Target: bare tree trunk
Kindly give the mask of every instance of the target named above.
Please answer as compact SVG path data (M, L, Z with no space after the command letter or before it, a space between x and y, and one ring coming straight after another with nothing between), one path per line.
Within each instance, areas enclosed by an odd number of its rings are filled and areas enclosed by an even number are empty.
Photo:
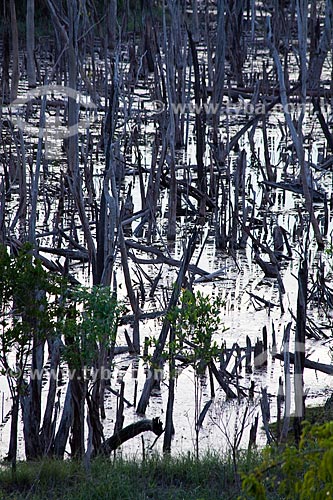
M37 333L35 333L33 341L31 371L31 379L25 394L21 397L23 428L25 444L25 452L27 460L35 459L41 456L43 452L42 451L39 431L40 433L41 411L41 399L42 379L41 375L43 367L44 353L44 342L39 337Z
M159 371L161 367L161 357L166 341L170 326L169 319L165 318L155 351L152 357L149 376L146 380L137 409L137 413L144 414L146 410L154 383L155 372ZM172 293L168 306L168 311L175 306L178 300L183 282L191 259L194 252L197 235L195 231L189 240L187 248L183 255L182 264L178 274L177 280Z
M11 419L10 438L8 456L7 454L6 460L11 461L12 465L12 469L15 473L16 469L17 457L17 448L18 428L19 406L19 389L17 386L16 391L18 392L13 395L13 402L12 406Z
M108 44L110 49L114 49L116 45L117 25L117 0L111 0L109 1L109 5L107 8L107 18Z
M31 185L31 208L29 226L29 239L30 243L34 244L36 239L36 230L37 208L38 197L40 176L40 169L42 161L42 151L43 139L42 134L38 140L38 144L36 162L35 173L32 178ZM39 126L41 131L45 126L46 97L45 94L42 99L42 104L41 108Z
M74 133L68 139L68 163L70 175L68 178L69 185L74 198L83 229L87 244L94 282L96 283L97 270L96 269L96 250L84 204L82 185L82 180L79 167L78 146L78 133ZM69 30L68 43L68 84L71 89L77 90L78 64L78 32L80 17L80 9L77 0L67 0ZM78 104L74 98L68 97L68 127L75 127L78 123Z
M85 414L85 403L86 395L84 375L83 371L80 369L73 370L74 375L71 387L71 392L73 404L73 418L71 428L70 444L71 448L71 454L73 458L81 458L84 456L85 448L84 416Z
M70 380L68 384L62 415L60 423L54 440L53 453L55 457L59 459L63 459L71 425L73 418L73 410L72 387L72 381Z
M27 73L28 83L29 87L36 87L36 72L34 55L35 47L35 35L34 12L34 0L27 0L26 19L26 44L27 66Z
M40 437L41 445L43 454L47 454L50 450L52 441L52 434L53 428L52 423L52 419L54 408L57 386L56 376L60 361L60 348L62 344L61 338L57 337L49 340L50 364L50 373L49 386L46 407L44 414L42 429L41 428Z
M284 363L285 385L285 401L284 416L283 425L280 437L280 441L283 442L287 440L288 433L289 429L290 417L291 395L290 370L290 360L289 347L290 335L291 323L288 323L284 333Z
M295 400L295 410L294 427L296 444L298 445L301 435L301 423L304 418L305 409L304 396L304 382L303 377L305 358L305 337L306 325L307 303L307 292L308 270L307 261L304 259L300 266L298 280L297 316L295 338L294 384Z
M163 452L171 453L171 444L172 438L174 434L173 413L174 402L175 392L175 360L174 355L175 333L174 329L171 325L170 329L169 350L170 359L169 362L169 382L168 399L166 415L166 419L164 439L163 446Z
M1 95L0 100L1 104L8 104L10 100L10 80L9 76L10 60L10 21L6 2L3 2L2 24L3 28L2 41L2 56L1 79Z
M333 20L333 7L332 0L326 0L326 3L324 19L324 27L317 49L310 60L308 76L309 87L314 90L318 90L323 66L328 53L331 47L332 32Z
M197 50L191 34L192 33L188 32L191 52L193 60L194 74L194 90L196 111L195 116L196 142L196 153L198 176L198 187L203 195L200 203L199 212L200 216L204 216L206 207L207 185L207 173L204 161L205 141L205 120L202 106L199 65Z
M19 50L18 29L17 24L16 13L15 0L10 0L11 27L12 35L12 70L11 85L10 98L13 102L17 97L19 78Z
M114 71L110 97L106 115L104 132L105 136L105 159L106 163L99 215L97 227L97 275L94 284L99 284L110 285L114 259L115 247L115 230L119 223L119 213L118 196L115 173L114 134L118 113L119 82L118 65L118 52L115 52L115 58Z
M226 39L225 32L225 0L221 0L218 2L217 15L217 30L216 43L215 66L213 90L212 100L213 106L213 118L214 140L216 144L217 142L218 126L220 113L219 113L222 102L224 90L225 64L225 43Z
M278 52L272 41L272 32L270 18L267 18L267 40L268 46L272 53L276 68L280 87L280 95L285 117L296 151L299 163L302 184L306 207L310 216L310 218L319 249L324 249L324 244L317 218L315 217L312 199L309 187L310 175L308 164L304 160L304 146L302 140L302 136L299 136L293 122L289 111L285 81L282 67ZM302 95L304 95L304 85L306 85L303 73L302 88ZM302 113L298 125L298 129L301 130L302 120ZM304 28L301 28L299 23L299 30ZM301 39L304 36L300 34ZM303 71L304 69L304 65L302 65Z
M200 30L199 21L198 4L198 0L192 0L192 28L193 38L196 43L200 40Z

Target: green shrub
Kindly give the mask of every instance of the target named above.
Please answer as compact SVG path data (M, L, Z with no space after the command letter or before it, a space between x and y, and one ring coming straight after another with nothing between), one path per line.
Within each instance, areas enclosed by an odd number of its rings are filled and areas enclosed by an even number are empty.
M253 498L258 500L272 499L274 494L280 494L280 498L296 500L321 500L333 498L333 421L321 425L317 424L312 426L309 422L305 422L299 448L292 446L287 446L282 450L273 447L267 448L262 464L250 474L243 477L243 491L247 498Z

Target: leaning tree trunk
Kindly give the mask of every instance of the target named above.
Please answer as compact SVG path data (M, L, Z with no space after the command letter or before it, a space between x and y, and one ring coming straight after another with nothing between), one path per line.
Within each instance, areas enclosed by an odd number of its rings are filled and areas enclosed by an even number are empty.
M146 419L135 422L122 429L106 440L103 444L100 453L106 455L117 449L122 444L128 440L133 438L143 432L150 431L159 436L163 433L162 424L159 419L155 417L152 420Z
M59 426L53 442L52 451L53 455L58 459L63 459L64 457L65 451L72 422L73 418L73 410L72 387L72 380L69 380L62 414Z
M169 331L170 327L169 319L165 318L159 337L156 348L152 357L150 366L149 375L151 375L147 378L136 410L138 414L145 414L145 413L155 381L155 375L158 375L162 365L162 355ZM176 305L180 294L182 285L191 259L194 252L197 238L197 232L194 231L188 243L187 249L184 253L181 266L178 275L167 309L169 311Z

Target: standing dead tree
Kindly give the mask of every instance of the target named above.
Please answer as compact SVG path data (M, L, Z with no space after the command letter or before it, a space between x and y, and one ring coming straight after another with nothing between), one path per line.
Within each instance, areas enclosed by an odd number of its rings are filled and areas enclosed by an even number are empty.
M34 0L27 0L26 19L26 42L27 64L27 75L28 83L30 87L36 87L36 78L35 55L35 24L34 20L35 4Z
M305 199L305 203L312 225L319 249L324 249L324 244L317 218L315 217L312 198L310 190L311 177L308 164L305 161L304 145L303 141L302 126L304 115L304 107L306 95L307 76L306 67L306 37L307 31L306 24L307 10L305 5L299 7L300 18L298 22L298 31L300 48L301 70L301 82L302 110L300 113L297 131L291 117L289 109L286 88L284 73L277 49L273 43L273 37L270 19L271 18L267 17L267 43L273 58L277 72L280 89L280 96L286 122L288 126L296 151L300 169L301 180Z
M12 64L11 81L10 100L13 101L17 98L18 87L19 81L19 48L18 27L17 22L16 11L15 0L10 0L10 17L11 21L12 43Z
M308 75L308 85L311 90L318 91L320 84L320 80L324 63L326 59L331 46L333 22L333 6L331 0L326 0L325 7L324 23L323 30L317 45L313 48L316 50L311 51L310 56ZM299 2L298 0L297 4L304 4L304 2Z
M201 201L199 207L199 215L204 217L206 209L207 183L207 171L204 160L205 142L206 120L204 111L200 80L200 71L196 46L190 31L188 31L189 43L193 60L194 76L194 86L195 108L195 119L196 141L196 154L198 178L198 188L202 194Z
M307 301L308 264L305 257L300 266L298 277L297 315L295 337L295 359L294 363L295 367L294 374L295 410L294 427L296 444L298 445L301 435L301 423L304 418L305 413L304 386L303 376L305 361L305 349L306 327Z
M146 410L154 384L155 380L157 380L163 365L162 355L170 328L170 321L165 317L163 324L158 340L157 346L151 359L150 366L149 375L145 382L143 390L136 410L138 414L145 414ZM185 276L192 256L194 252L197 238L196 230L190 238L186 249L183 256L182 263L168 306L167 311L170 311L177 303Z

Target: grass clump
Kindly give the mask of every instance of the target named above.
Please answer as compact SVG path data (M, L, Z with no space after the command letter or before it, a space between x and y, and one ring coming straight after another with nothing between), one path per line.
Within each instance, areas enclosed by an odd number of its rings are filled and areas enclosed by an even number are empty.
M2 465L0 471L0 499L24 500L27 496L31 500L53 500L57 499L68 500L144 500L148 499L165 500L179 500L188 499L201 500L234 499L241 493L237 490L231 458L227 456L208 455L197 461L191 454L174 458L169 456L148 458L144 461L131 459L125 460L118 458L111 460L99 458L91 462L91 467L89 475L81 462L70 461L45 460L38 462L22 462L18 464L15 477L13 477L9 465ZM244 473L248 473L259 463L257 454L244 452L240 459L240 469Z

